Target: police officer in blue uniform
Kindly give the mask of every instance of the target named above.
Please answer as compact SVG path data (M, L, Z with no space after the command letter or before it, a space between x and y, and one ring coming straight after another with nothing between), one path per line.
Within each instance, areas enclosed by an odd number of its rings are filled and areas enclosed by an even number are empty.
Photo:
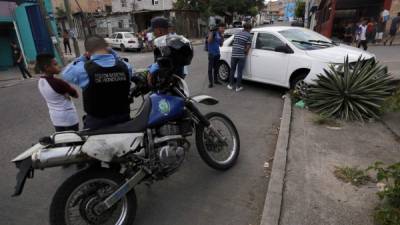
M186 39L182 36L176 35L176 33L172 34L169 31L171 24L167 18L163 17L154 17L151 21L151 28L156 38L154 41L155 48L154 53L154 59L155 63L152 64L149 68L150 75L155 73L160 69L160 65L157 62L163 55L162 49L165 48L161 45L166 45L166 38L173 39L171 38L182 39L180 38ZM187 66L176 66L174 69L173 74L177 75L183 79L185 78L188 73L188 69Z
M87 38L85 44L86 53L67 66L62 73L63 79L82 88L84 110L86 114L84 121L84 129L97 129L130 120L130 101L129 97L130 85L130 81L132 76L133 66L123 61L108 45L104 38L95 35Z

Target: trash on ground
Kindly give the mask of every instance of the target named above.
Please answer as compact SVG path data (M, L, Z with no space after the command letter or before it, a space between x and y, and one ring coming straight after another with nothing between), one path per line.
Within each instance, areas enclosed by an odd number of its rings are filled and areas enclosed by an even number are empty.
M305 107L305 102L302 100L299 101L294 105L298 108L304 109Z

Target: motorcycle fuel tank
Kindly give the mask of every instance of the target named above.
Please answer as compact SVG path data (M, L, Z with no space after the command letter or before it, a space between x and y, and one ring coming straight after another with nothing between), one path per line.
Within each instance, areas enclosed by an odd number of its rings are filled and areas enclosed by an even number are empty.
M148 123L149 127L151 127L159 125L178 118L183 116L184 112L184 101L182 98L174 96L154 93L150 96L152 107Z

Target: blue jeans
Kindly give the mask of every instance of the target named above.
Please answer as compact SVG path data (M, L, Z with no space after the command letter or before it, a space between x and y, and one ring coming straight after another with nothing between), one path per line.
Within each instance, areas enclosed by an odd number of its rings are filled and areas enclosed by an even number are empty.
M234 84L234 77L236 70L236 66L238 71L237 77L236 86L236 88L242 87L241 86L242 76L246 61L246 58L236 58L232 57L231 60L231 71L230 76L229 83L232 87Z
M211 86L214 82L218 82L217 72L218 68L218 63L220 59L220 55L214 55L210 53L209 52L208 58L209 62L208 63L208 72L209 84L211 84Z

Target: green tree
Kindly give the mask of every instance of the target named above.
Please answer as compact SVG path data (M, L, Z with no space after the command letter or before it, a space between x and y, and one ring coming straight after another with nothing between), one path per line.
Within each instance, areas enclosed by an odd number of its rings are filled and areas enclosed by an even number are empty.
M236 13L244 15L256 15L264 6L264 0L177 0L174 4L174 9L191 10L196 10L200 11L203 15L218 15L223 16L227 14L227 13L231 14Z
M301 0L298 0L296 3L295 16L298 18L303 18L305 15L305 5L306 5L305 1Z

